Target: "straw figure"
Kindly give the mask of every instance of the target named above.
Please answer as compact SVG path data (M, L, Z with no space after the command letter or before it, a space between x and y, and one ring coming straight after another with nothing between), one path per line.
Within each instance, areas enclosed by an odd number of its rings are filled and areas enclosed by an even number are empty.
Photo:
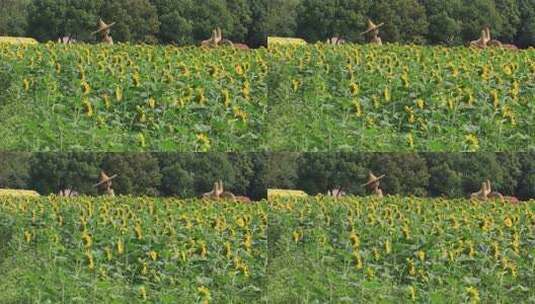
M202 198L213 200L217 200L221 195L223 192L223 191L220 187L220 186L219 182L215 182L213 186L212 191L205 193L202 196Z
M384 24L385 23L381 23L377 25L370 20L368 20L368 29L364 32L360 34L363 35L370 34L371 38L370 43L373 44L382 45L382 41L380 37L379 36L379 28L383 26Z
M334 45L342 45L346 43L346 40L340 37L336 36L331 38L330 37L327 41L327 44Z
M492 40L490 29L488 26L485 30L487 34L486 34L489 39L488 46L490 47L494 47L507 49L512 50L518 50L518 47L514 45L510 44L505 44L497 40L493 39Z
M235 48L239 49L248 50L249 48L247 45L239 43L234 43L231 41L227 39L223 39L222 32L220 28L217 28L212 31L212 36L208 39L201 42L201 47L206 47L213 48L226 45Z
M490 180L485 181L487 182L482 183L482 187L481 187L480 191L471 194L471 199L480 200L480 201L497 200L503 202L508 202L514 204L520 203L519 199L513 196L505 196L499 192L495 191L492 191L492 188Z
M202 194L202 198L210 200L218 201L223 200L236 202L249 203L251 202L251 199L247 197L243 196L237 196L230 192L224 190L224 186L222 181L221 180L219 181L214 183L214 185L212 191Z
M518 47L514 45L510 44L504 44L498 40L492 39L491 34L490 28L486 26L486 28L482 30L480 39L470 42L470 46L478 48L483 49L490 47L501 48L512 50L518 50Z
M370 170L368 179L368 183L361 185L368 188L373 194L374 195L380 198L383 198L383 193L381 189L379 188L380 184L380 180L386 176L384 175L380 175L382 176L376 177Z
M110 177L103 171L101 171L99 179L99 183L95 184L94 187L97 187L104 191L107 195L111 196L115 196L114 190L111 188L112 184L112 180L118 176L114 175Z
M482 183L481 188L478 192L473 193L470 195L471 199L483 201L487 201L489 198L489 193L490 195L492 191L491 189L491 185L489 180L486 180L488 181Z
M99 28L98 30L92 33L92 35L99 34L100 36L101 42L105 44L113 45L113 40L111 36L110 35L110 28L116 23L114 22L108 25L101 19L100 19L98 24Z
M488 28L481 30L481 35L479 39L477 40L471 41L470 44L471 47L478 48L482 49L487 48L488 45L491 40L490 35L490 31L489 33Z

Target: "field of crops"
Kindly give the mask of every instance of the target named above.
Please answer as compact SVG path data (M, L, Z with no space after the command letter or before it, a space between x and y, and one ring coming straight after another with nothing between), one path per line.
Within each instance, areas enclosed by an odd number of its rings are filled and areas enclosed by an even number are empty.
M118 45L113 47L82 45L66 45L12 46L0 44L0 106L2 149L31 151L64 150L136 151L143 150L174 151L248 151L258 145L267 106L266 77L268 70L266 49L249 52L241 52L231 49L204 50L199 48L186 48Z
M381 201L371 198L346 198L338 201L322 197L280 199L254 204L215 203L197 200L154 199L121 197L113 198L81 198L69 200L49 198L0 198L0 285L5 303L135 303L140 302L177 303L354 303L356 298L371 303L429 302L436 303L530 303L535 301L535 202L511 205L439 199L435 200L389 197Z
M162 200L123 197L112 199L81 198L74 200L63 200L53 197L38 199L0 198L0 288L2 292L1 303L131 303L156 301L164 303L247 303L262 297L262 287L265 279L267 210L265 203L249 204L214 203L198 201Z
M273 76L272 82L278 85L270 88L270 116L267 133L273 150L309 151L324 150L385 151L397 152L414 150L423 151L522 151L535 149L535 50L512 52L495 49L489 49L484 51L465 48L424 47L391 45L382 47L346 45L342 46L315 45L311 46L281 46L271 51L273 56L270 72Z
M295 200L281 200L270 203L268 238L270 266L268 270L268 288L275 304L285 299L288 303L354 303L356 298L362 303L530 303L535 302L535 201L515 206L498 203L479 203L462 200L435 200L389 197L384 200L351 198L337 201L326 198L314 198ZM286 291L279 294L271 290Z
M192 47L183 48L139 45L96 46L86 45L53 45L24 46L2 44L0 49L0 133L2 150L34 151L63 150L136 151L144 150L173 151L323 151L330 150L387 151L523 151L535 149L535 50L512 52L494 49L484 51L471 49L388 45L383 47L352 45L339 46L317 45L281 45L245 52L227 48L209 50Z

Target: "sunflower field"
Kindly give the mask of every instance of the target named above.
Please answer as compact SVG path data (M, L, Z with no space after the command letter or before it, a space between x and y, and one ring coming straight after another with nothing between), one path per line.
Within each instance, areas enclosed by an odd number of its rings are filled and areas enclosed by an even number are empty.
M371 198L346 198L339 200L323 197L270 201L268 238L269 254L268 287L273 303L451 303L531 303L535 301L535 202L512 205L495 202L484 203L464 200L428 199L389 197L382 200Z
M276 198L268 202L249 204L192 200L116 197L66 199L52 196L38 198L0 197L0 287L3 292L2 300L11 303L222 303L353 303L357 300L368 303L530 303L535 301L535 201L512 205L495 202L479 203L475 201L389 197L384 199L349 197L337 200L321 196Z
M350 45L336 46L317 44L306 46L280 46L270 50L274 64L270 70L277 85L269 90L271 104L267 132L273 150L308 151L344 150L384 152L419 151L522 151L535 149L535 49L513 52L497 49L478 50L461 47L457 48L386 45L381 47L370 45Z
M39 199L0 197L0 286L2 290L2 303L245 303L262 297L267 251L266 239L267 215L266 203L249 204L217 203L198 200L184 201L180 200L121 197L115 198L92 198L62 199L58 197L46 197Z
M242 51L230 48L206 49L195 47L132 45L60 45L50 43L36 46L0 44L0 125L1 148L10 151L90 150L107 151L308 151L372 151L376 152L425 151L526 151L535 149L535 49L513 52L504 50L387 45L382 47L350 44L341 46L280 44L251 51Z
M0 115L3 121L0 133L3 139L2 149L33 151L64 150L135 151L155 150L162 151L245 151L258 145L267 106L266 78L268 70L267 53L265 49L247 52L227 48L210 50L194 47L183 48L141 45L117 45L112 47L83 45L49 44L34 46L14 46L0 43Z

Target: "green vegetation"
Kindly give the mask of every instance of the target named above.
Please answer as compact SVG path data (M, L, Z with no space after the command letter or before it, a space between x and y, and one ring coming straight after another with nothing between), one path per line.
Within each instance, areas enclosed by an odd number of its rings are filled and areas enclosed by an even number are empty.
M69 35L81 41L95 41L91 34L99 17L117 23L112 32L115 40L123 42L172 43L182 45L196 43L209 37L211 30L218 26L222 28L228 38L234 41L245 42L252 46L265 45L267 36L298 36L311 42L322 41L336 35L341 35L353 42L363 42L365 38L361 34L368 18L386 23L382 30L383 39L388 42L460 45L477 38L484 25L492 27L494 38L524 47L535 45L535 6L532 0L311 0L209 0L202 1L182 0L96 0L92 1L60 0L0 0L0 35L31 36L43 41L54 40L63 35Z
M227 48L214 50L191 48L122 45L111 48L86 45L67 46L47 44L34 47L0 45L0 78L2 89L0 94L1 150L32 151L67 150L110 151L246 151L259 149L267 104L267 51L263 49L250 52L242 52Z
M336 201L325 198L294 199L270 201L268 233L269 259L267 289L273 302L312 303L352 303L357 302L380 303L508 303L529 302L535 300L535 278L533 270L535 202L515 206L496 203L479 203L460 200L429 200L409 198L389 197L383 200L351 198Z
M391 152L414 151L523 151L535 149L535 106L535 51L511 52L495 49L483 51L465 48L424 47L391 45L384 47L348 45L335 47L320 44L312 46L297 46L279 47L271 52L276 63L269 66L273 85L268 88L271 104L266 126L271 151L387 151Z
M7 303L67 302L134 303L148 302L171 303L211 303L286 302L299 303L322 302L340 303L363 299L373 303L430 302L514 303L534 300L535 277L533 273L535 202L510 205L494 202L481 203L457 200L388 197L384 199L350 197L335 201L324 197L278 199L254 204L128 197L63 199L56 197L28 198L0 197L0 266L3 301Z
M386 47L348 45L335 48L320 44L312 46L282 46L245 52L227 48L213 49L120 45L112 47L82 45L66 46L48 44L36 46L1 46L0 51L0 77L2 89L0 93L1 145L2 150L31 151L222 151L346 151L523 151L535 149L535 108L532 102L535 97L535 51L511 52L494 49L482 51L473 49L406 46L391 45Z
M491 180L494 190L526 200L535 197L535 153L364 153L360 152L316 153L117 153L0 153L0 188L33 189L44 195L55 193L65 189L72 189L87 195L97 195L97 189L91 186L98 180L100 170L120 176L113 181L113 188L117 194L143 196L178 196L184 198L198 197L212 189L214 181L223 180L226 189L238 195L244 195L256 200L267 198L266 189L299 189L313 195L340 188L348 194L363 196L367 194L366 189L360 185L366 181L369 171L388 175L381 181L381 188L392 195L464 198L479 189L483 181Z
M2 296L2 303L74 302L83 303L139 303L156 301L160 303L247 303L262 298L265 279L267 211L265 202L252 205L242 205L219 202L164 200L122 197L116 198L81 198L74 200L63 200L53 197L38 199L23 199L0 197L0 264Z

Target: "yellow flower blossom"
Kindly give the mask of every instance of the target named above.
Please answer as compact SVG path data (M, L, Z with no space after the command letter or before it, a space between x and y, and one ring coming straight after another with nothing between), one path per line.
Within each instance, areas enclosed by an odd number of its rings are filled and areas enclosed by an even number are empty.
M480 297L479 291L474 287L467 287L466 290L470 303L475 304L480 303L481 300Z

